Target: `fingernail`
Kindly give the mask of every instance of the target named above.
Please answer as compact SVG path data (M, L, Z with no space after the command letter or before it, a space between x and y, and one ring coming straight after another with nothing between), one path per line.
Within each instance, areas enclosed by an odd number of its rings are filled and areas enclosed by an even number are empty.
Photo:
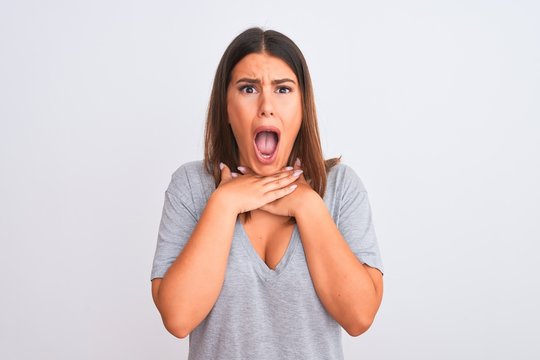
M303 173L303 170L295 170L292 175L296 177Z
M235 178L239 176L239 174L235 172L232 172L231 175L234 179Z
M285 170L289 171L295 169L291 166L287 166L286 168L285 166Z
M290 186L290 189L293 190L297 187L297 184L294 184Z
M220 161L219 166L220 170L224 170L223 169L225 165L221 162Z
M297 158L295 162L296 167L297 166L301 166L301 163L300 158Z
M237 168L240 172L244 173L248 170L246 168L242 166L238 166Z

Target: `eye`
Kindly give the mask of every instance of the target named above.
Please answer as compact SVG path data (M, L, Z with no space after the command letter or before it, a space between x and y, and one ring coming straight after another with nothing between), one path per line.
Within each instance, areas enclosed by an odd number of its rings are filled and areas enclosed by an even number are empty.
M256 88L251 85L245 85L239 88L240 92L251 94L256 92Z
M282 94L286 94L291 92L293 90L289 87L284 86L280 87L279 87L277 91L278 91L278 93Z

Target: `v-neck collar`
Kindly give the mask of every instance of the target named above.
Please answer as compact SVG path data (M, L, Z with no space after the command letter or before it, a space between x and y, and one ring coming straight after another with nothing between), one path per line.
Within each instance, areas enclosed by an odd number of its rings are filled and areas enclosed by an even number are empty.
M284 254L274 269L269 268L256 251L251 243L239 216L236 223L237 232L244 248L248 254L259 276L266 282L271 282L277 279L286 268L291 259L299 239L297 224L294 224L294 226L290 241Z

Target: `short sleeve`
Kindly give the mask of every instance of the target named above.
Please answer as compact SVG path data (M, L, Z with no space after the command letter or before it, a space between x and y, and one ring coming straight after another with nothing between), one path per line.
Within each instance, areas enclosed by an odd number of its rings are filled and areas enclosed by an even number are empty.
M373 223L372 214L367 191L357 174L347 165L341 188L341 202L339 210L339 215L337 223L338 228L353 252L361 262L378 269L384 274L383 264Z
M197 222L197 218L193 210L192 201L180 190L182 186L187 186L187 182L183 184L173 177L170 184L165 193L162 215L159 227L157 242L151 273L151 281L155 278L162 278L168 269L176 259L189 239L194 229Z

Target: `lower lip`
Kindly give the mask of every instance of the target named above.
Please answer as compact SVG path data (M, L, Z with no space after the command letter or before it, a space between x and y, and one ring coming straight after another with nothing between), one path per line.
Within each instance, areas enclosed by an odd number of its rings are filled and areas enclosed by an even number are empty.
M276 159L279 148L280 143L279 140L275 150L271 156L272 157L263 157L256 145L255 141L253 141L253 143L255 151L258 161L264 164L272 164L274 161Z

